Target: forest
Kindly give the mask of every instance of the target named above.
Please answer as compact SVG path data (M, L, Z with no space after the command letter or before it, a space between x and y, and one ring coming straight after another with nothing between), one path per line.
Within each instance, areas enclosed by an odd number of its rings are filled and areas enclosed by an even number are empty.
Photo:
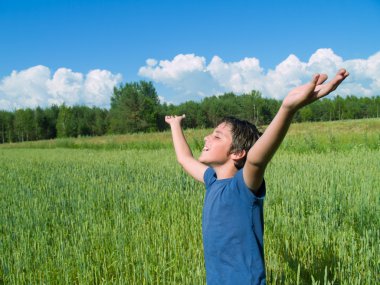
M187 118L183 122L183 128L213 128L223 116L233 116L247 120L259 126L269 124L281 105L281 100L266 98L257 90L247 94L226 93L221 95L208 97L199 102L189 101L176 105L160 102L158 94L152 82L140 81L122 84L114 89L111 99L110 110L96 107L80 106L53 105L45 108L38 107L34 109L29 108L10 111L0 110L0 143L18 142L69 137L98 136L109 134L117 134L164 131L168 128L164 121L164 116L168 114L180 115L185 113ZM354 95L343 97L338 95L331 98L325 98L303 108L294 117L294 122L319 121L329 121L368 118L378 118L380 109L380 96L370 97L359 97Z

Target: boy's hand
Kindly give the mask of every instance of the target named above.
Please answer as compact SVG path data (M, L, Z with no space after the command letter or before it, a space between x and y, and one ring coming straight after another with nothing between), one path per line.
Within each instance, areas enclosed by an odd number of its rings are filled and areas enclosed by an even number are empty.
M181 121L185 118L185 114L181 116L165 116L165 122L169 124L171 129L172 137L177 160L184 170L197 180L204 183L204 174L208 166L202 163L195 159L187 142L184 136L181 126Z
M184 113L182 116L165 116L165 122L169 124L170 126L173 123L178 123L180 124L183 118L184 119L186 117Z
M283 101L281 108L260 138L249 151L247 155L247 159L243 169L243 176L246 184L254 193L259 189L263 179L266 167L279 147L285 136L288 130L292 120L292 115L299 109L325 96L336 89L339 85L349 74L345 69L340 69L334 78L330 82L323 84L327 80L327 75L323 74L318 74L314 75L312 81L304 85L298 87L289 92L288 96Z
M295 112L301 108L327 95L336 89L340 84L349 74L345 69L340 69L335 76L329 83L323 84L327 79L327 74L317 74L313 76L312 81L304 85L298 87L289 92L288 96L283 100L282 107L291 112Z

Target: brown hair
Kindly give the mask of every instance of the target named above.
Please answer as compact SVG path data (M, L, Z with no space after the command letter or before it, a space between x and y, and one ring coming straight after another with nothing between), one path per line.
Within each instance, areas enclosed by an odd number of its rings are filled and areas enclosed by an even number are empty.
M239 169L243 168L247 158L247 154L250 149L259 138L262 134L255 125L245 120L241 120L234 117L229 116L223 118L218 124L224 123L228 124L231 128L232 138L232 144L230 149L230 153L235 153L240 151L245 150L246 154L243 158L235 162L235 168Z

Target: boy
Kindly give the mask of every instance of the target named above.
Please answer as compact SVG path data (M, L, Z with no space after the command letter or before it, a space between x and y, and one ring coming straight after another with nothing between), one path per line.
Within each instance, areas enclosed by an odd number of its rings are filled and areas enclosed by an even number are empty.
M350 74L344 69L340 69L336 75L330 82L323 84L327 80L327 75L323 74L314 75L311 82L293 89L283 101L281 107L273 120L261 137L255 126L247 122L228 117L220 123L211 134L205 137L205 145L199 159L195 159L184 137L180 124L184 116L166 116L165 121L170 125L177 159L186 172L199 181L205 184L206 190L202 221L202 228L207 285L236 284L240 285L249 284L266 284L263 243L263 200L265 196L265 190L264 174L266 167L280 145L287 132L295 112L301 108L327 95L338 87L341 82Z

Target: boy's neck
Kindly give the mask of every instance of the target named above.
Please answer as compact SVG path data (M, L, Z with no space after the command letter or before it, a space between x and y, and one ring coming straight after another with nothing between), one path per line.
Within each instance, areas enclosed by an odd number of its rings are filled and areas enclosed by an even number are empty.
M221 165L214 165L212 166L217 175L217 179L223 179L232 178L238 171L236 167L232 164L225 164Z

